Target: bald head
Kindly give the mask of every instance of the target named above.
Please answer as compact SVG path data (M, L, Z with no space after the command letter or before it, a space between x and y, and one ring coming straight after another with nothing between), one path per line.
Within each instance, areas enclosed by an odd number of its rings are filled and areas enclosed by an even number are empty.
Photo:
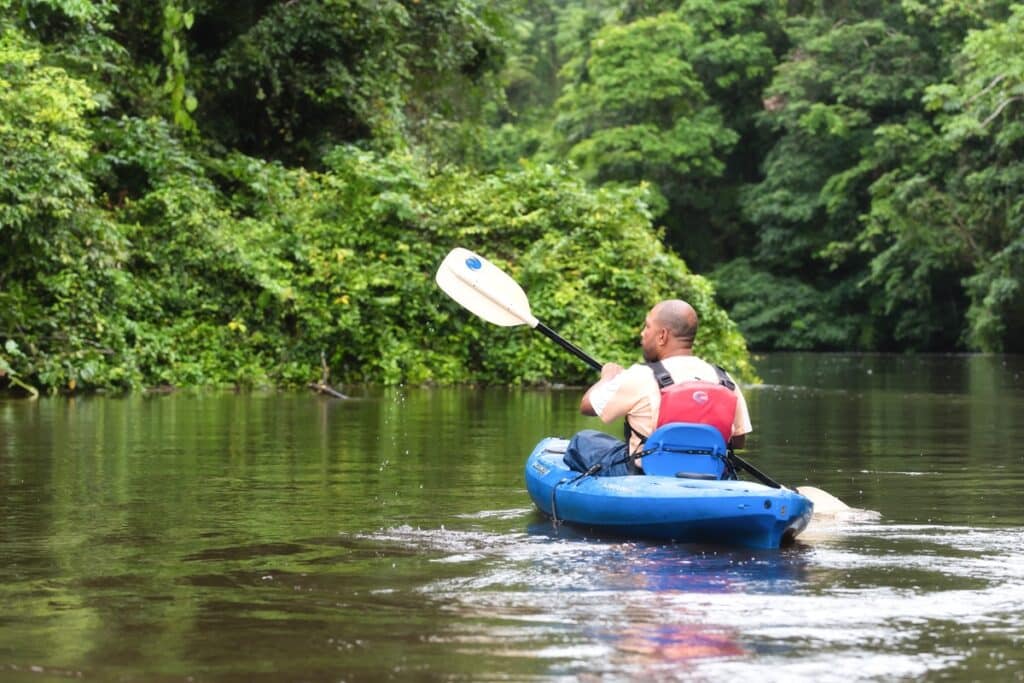
M698 327L698 315L691 305L682 300L673 299L660 302L652 310L652 314L657 323L667 329L671 336L692 346L695 339Z
M641 333L641 345L645 361L650 362L674 355L690 355L698 327L698 318L695 310L685 301L675 299L660 302L653 307L646 317L644 328Z

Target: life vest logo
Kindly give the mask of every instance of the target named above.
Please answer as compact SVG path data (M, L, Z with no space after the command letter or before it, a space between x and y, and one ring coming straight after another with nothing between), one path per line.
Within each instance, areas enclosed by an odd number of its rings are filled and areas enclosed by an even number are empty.
M692 398L696 403L704 405L708 402L710 398L707 392L702 390L698 390L692 394Z

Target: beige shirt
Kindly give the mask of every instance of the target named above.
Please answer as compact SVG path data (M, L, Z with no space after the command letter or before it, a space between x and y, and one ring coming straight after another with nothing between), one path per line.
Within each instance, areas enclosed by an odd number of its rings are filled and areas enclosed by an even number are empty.
M626 416L634 432L629 445L631 453L638 451L642 443L638 435L649 436L655 428L660 408L661 392L652 369L644 364L636 364L625 370L612 379L596 384L589 394L590 404L605 424ZM715 367L695 356L672 356L662 360L662 364L676 383L697 380L717 383L719 379ZM732 437L749 433L753 431L746 402L737 384L736 390L737 400L736 411L732 428Z

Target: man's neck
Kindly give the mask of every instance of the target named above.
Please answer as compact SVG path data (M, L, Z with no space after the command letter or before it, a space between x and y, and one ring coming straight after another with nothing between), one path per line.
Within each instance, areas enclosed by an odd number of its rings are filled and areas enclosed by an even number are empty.
M678 356L692 356L693 354L692 347L675 347L677 348L670 349L661 354L658 360L664 360L671 357Z

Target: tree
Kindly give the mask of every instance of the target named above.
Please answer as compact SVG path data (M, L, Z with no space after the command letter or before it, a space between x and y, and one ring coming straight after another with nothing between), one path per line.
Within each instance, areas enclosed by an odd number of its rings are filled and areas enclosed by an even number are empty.
M897 333L904 337L926 334L977 349L991 351L1021 351L1024 316L1020 285L1024 272L1024 200L1019 192L1024 175L1024 49L1019 37L1024 34L1024 11L1016 6L1006 20L991 20L985 28L968 33L949 79L928 87L923 101L932 120L920 119L879 131L876 155L887 160L891 169L872 185L873 204L859 243L873 256L868 284L885 297L898 321Z
M660 195L659 203L674 213L694 204L708 182L722 175L725 166L722 159L738 138L735 132L725 127L723 117L709 97L688 56L694 42L693 30L675 14L667 13L622 25L610 24L601 29L589 44L590 53L579 72L565 87L557 105L559 114L555 124L569 158L579 165L585 178L598 183L623 183L650 182ZM571 61L565 71L575 67Z
M92 142L86 116L95 108L94 94L87 84L43 60L43 48L8 22L0 25L0 148L4 148L4 163L0 165L0 335L7 339L0 360L6 369L47 385L86 383L94 378L116 339L111 339L111 319L119 316L112 302L116 295L120 263L126 246L116 227L95 204L88 169ZM51 348L62 348L61 355L49 354Z
M189 33L196 78L205 86L199 104L202 123L208 133L227 147L292 163L315 165L334 144L360 142L386 148L403 144L407 135L419 133L428 142L444 133L438 121L453 112L468 116L492 95L488 79L503 63L504 14L472 0L448 0L426 3L404 3L397 0L319 0L297 3L259 3L245 7L211 0L197 11L194 30Z
M748 219L760 226L755 261L758 267L780 276L797 276L835 306L833 315L856 319L857 336L847 341L854 348L946 348L956 343L956 320L963 314L963 295L946 286L951 273L939 242L932 241L927 262L920 268L902 269L891 258L875 258L863 227L868 215L884 213L885 174L900 163L898 152L930 156L913 136L920 131L925 88L948 73L948 44L936 41L936 34L950 41L964 21L959 14L936 12L931 24L917 4L865 3L839 17L822 12L792 19L789 30L794 47L766 93L762 121L778 138L764 162L764 180L751 187L741 199ZM926 229L916 231L918 248L935 237ZM923 212L929 216L937 204ZM877 287L885 279L891 286Z

